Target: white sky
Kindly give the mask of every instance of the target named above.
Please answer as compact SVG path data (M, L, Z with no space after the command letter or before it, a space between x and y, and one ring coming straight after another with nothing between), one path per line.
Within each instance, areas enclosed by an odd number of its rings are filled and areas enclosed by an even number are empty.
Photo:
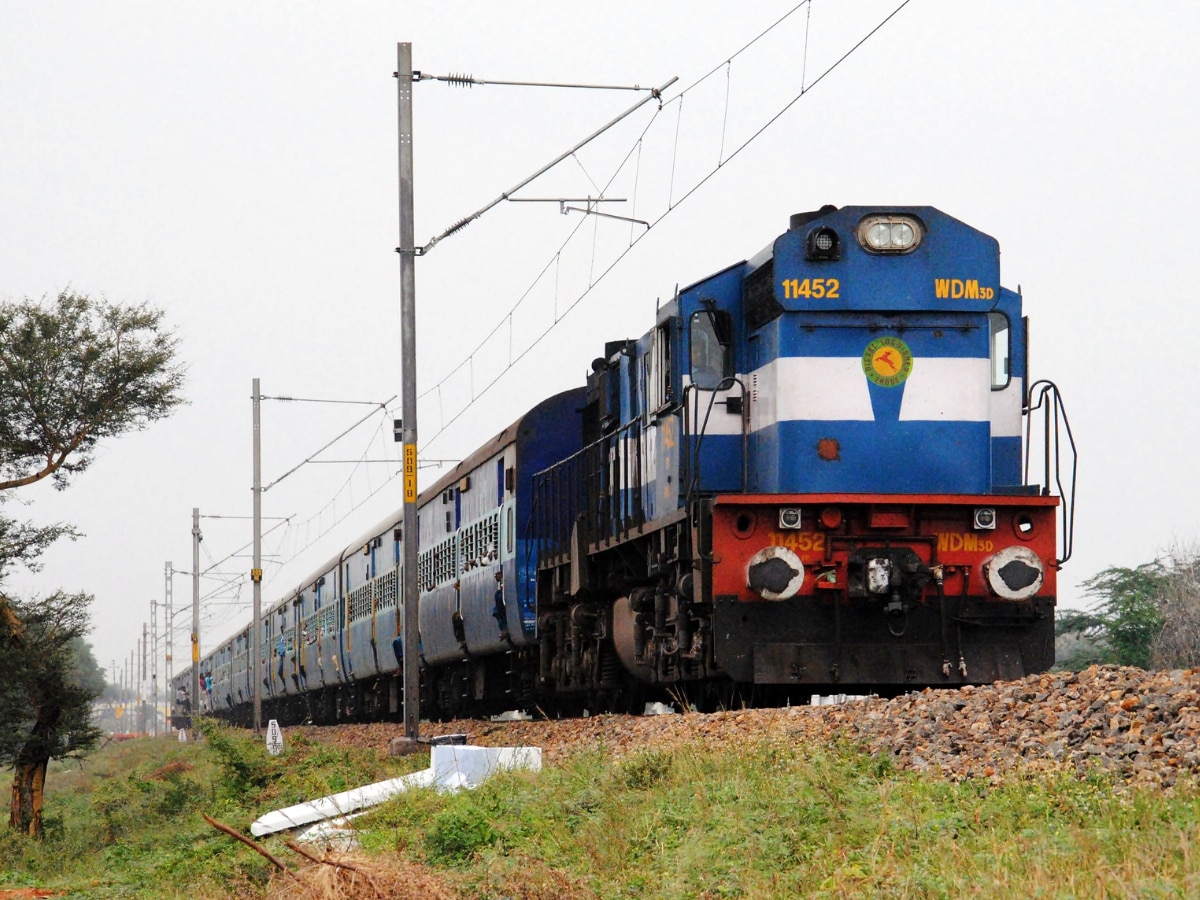
M13 575L11 591L87 590L95 594L93 646L102 665L127 662L164 588L164 562L191 571L191 515L250 516L252 377L267 395L383 402L399 393L395 43L412 41L415 67L431 74L468 73L482 79L656 85L678 75L668 99L720 64L793 6L795 2L390 2L10 2L0 5L0 299L53 294L65 288L165 308L189 368L188 405L167 422L103 446L96 464L65 493L30 487L5 512L75 523L87 536L52 549L39 576ZM419 409L423 457L461 458L548 393L579 384L604 343L647 331L657 297L757 252L786 227L788 214L828 204L931 204L998 238L1005 286L1022 286L1033 330L1032 373L1061 387L1081 453L1074 556L1060 576L1061 604L1081 605L1078 583L1108 564L1135 565L1197 536L1195 452L1200 434L1189 374L1195 367L1194 211L1200 206L1194 138L1200 4L913 1L733 160L728 155L886 16L899 2L815 0L727 67L654 117L653 103L520 195L585 197L614 176L609 195L638 200L605 210L652 220L677 204L494 389L430 444L471 387L460 377ZM511 344L519 353L629 245L631 227L559 213L555 204L503 204L417 261L418 359L422 391L450 372L505 316L576 227L583 226L513 317ZM493 199L626 108L641 94L419 83L415 88L417 238L421 243ZM264 515L294 517L267 537L269 604L400 504L391 466L308 465L264 495ZM248 556L221 561L250 542L249 521L203 519L203 652L249 619ZM263 403L264 482L273 482L367 412L367 407ZM322 458L395 457L390 416L377 415ZM509 354L508 326L473 364L476 390ZM175 670L187 665L190 611L176 614ZM176 611L190 603L191 577L174 576ZM722 159L722 169L682 203L678 201ZM242 584L222 590L217 571ZM621 164L649 125L640 152Z

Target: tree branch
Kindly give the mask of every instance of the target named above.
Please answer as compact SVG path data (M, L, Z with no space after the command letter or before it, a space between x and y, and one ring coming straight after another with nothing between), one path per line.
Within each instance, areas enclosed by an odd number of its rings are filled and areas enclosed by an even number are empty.
M25 649L25 635L24 624L11 608L10 602L6 596L0 594L0 617L8 631L8 638L17 649Z
M236 831L236 830L202 813L202 816L208 824L243 843L261 855L285 873L295 881L299 882L298 877L288 868L284 862L273 855L262 845Z
M285 842L285 845L299 855L315 863L345 869L363 874L362 868L355 865L327 858L319 858L302 848L296 841L290 840Z

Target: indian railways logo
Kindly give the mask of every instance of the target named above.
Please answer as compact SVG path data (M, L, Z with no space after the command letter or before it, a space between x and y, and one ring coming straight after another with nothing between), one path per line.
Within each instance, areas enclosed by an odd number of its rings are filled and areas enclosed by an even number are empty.
M862 356L862 367L868 379L875 384L886 387L892 387L902 384L909 376L912 370L913 362L912 352L906 343L899 338L887 336L875 339L868 344Z

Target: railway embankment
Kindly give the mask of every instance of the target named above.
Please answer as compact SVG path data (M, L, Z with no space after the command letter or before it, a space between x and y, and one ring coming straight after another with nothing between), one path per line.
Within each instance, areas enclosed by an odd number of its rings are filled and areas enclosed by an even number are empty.
M619 758L632 752L690 743L719 747L764 737L797 742L849 741L867 752L891 756L895 768L918 770L952 779L985 778L997 783L1022 771L1103 771L1126 783L1171 787L1185 773L1200 774L1200 669L1148 672L1131 667L1094 666L1078 673L1054 672L991 685L948 690L925 690L891 699L867 698L838 705L647 716L599 715L577 719L500 722L473 720L421 724L422 738L461 732L479 746L541 746L547 765L583 750L600 748ZM392 738L402 733L398 725L375 724L303 729L311 736L340 744L375 747L385 753Z

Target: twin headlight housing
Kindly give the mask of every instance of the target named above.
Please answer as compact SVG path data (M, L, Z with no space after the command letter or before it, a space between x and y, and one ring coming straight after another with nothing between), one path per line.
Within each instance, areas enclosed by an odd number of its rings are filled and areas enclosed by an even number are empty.
M899 254L911 252L919 245L922 237L922 228L918 220L910 216L896 215L876 215L866 217L858 224L857 235L860 245L869 252Z

